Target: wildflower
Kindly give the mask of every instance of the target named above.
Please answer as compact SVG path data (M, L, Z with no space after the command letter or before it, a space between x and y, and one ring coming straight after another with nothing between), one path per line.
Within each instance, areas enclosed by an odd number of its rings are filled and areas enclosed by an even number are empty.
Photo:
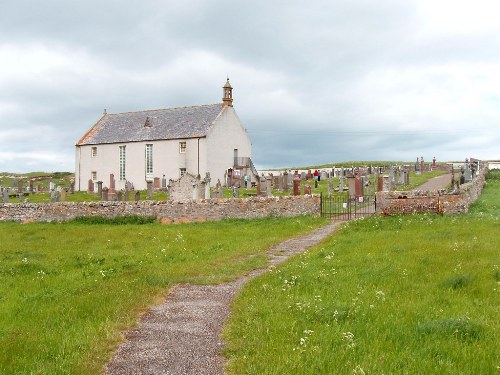
M28 262L28 260L26 257L22 259L22 262L25 264L29 263Z

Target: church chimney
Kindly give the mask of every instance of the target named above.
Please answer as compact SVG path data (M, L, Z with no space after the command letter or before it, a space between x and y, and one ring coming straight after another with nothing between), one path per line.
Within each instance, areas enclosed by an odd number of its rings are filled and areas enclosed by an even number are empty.
M229 81L229 78L227 78L227 82L226 83L223 87L223 104L228 106L232 106L233 99L232 96L232 88Z

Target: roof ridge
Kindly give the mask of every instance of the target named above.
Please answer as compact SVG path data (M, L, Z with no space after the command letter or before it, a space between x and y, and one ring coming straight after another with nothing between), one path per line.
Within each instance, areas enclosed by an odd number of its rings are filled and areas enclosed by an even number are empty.
M213 106L218 105L223 106L223 104L221 103L211 103L213 104L194 105L184 106L165 108L153 109L134 111L111 113L107 112L107 115L131 114L135 113L150 112L162 111L171 110L186 109L190 108L203 107Z

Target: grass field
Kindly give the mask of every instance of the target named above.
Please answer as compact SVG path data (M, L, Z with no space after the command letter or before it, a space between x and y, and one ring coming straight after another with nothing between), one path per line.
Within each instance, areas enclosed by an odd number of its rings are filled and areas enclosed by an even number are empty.
M349 223L330 239L263 277L251 281L233 303L233 314L225 332L228 347L225 353L229 359L228 374L498 374L500 366L500 323L499 314L500 272L500 172L490 174L484 193L467 215L445 217L429 215L374 217Z
M255 268L263 266L268 259L263 253L273 244L322 224L317 218L302 217L289 219L237 220L207 223L164 226L157 223L141 225L102 225L79 223L51 224L34 224L0 223L0 374L99 374L120 339L120 332L134 324L139 314L165 294L169 287L177 283L215 283L233 279Z

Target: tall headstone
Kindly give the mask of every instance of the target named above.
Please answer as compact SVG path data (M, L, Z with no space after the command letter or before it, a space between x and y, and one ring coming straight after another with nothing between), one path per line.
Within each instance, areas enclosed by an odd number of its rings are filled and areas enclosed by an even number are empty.
M102 195L101 197L102 201L108 201L109 199L109 189L106 187L102 189Z
M204 193L205 199L209 199L210 197L210 185L211 179L210 174L208 171L204 179Z
M35 180L31 179L29 181L29 191L32 192L34 191L34 181Z
M123 200L123 194L121 190L120 190L116 192L116 199L119 203L120 202Z
M349 193L350 196L355 196L356 194L356 182L354 177L348 177L347 179L348 183Z
M60 194L60 201L62 202L66 202L66 193L67 193L65 189L61 189Z
M283 188L285 191L289 189L289 174L286 170L283 174Z
M102 181L97 181L97 192L98 196L102 197L103 183Z
M129 201L130 197L130 190L126 189L124 193L124 199L127 203Z
M355 184L354 185L354 195L357 197L359 197L363 195L363 187L361 178L358 176L357 175L354 179Z
M161 185L162 189L166 189L167 187L167 181L165 175L162 176Z
M75 180L71 180L70 183L70 194L74 194L75 190Z
M383 191L384 183L384 177L382 175L378 175L377 180L377 192L379 192Z
M343 193L344 191L344 176L341 175L339 178L339 188L338 186L339 193Z
M420 169L421 173L423 173L425 169L425 166L423 157L421 157L420 162Z
M89 179L88 182L88 191L89 193L93 193L94 191L94 183L92 179Z
M272 176L268 176L267 178L266 176L266 194L268 197L272 196Z
M115 191L115 181L114 174L110 174L110 183L108 193L111 198L113 198L116 192Z
M464 174L465 182L468 182L472 180L471 167L468 159L466 159L465 162L465 167Z
M154 190L159 190L161 185L160 184L160 178L158 177L154 177L154 179L153 186Z
M299 175L297 173L294 175L293 186L293 195L295 196L300 195L300 183L301 179Z
M153 195L153 181L147 181L147 199L151 199Z
M7 188L3 188L2 193L2 197L3 203L9 203L9 196Z
M331 176L328 180L328 195L329 199L331 197L334 190L333 178L332 180Z

